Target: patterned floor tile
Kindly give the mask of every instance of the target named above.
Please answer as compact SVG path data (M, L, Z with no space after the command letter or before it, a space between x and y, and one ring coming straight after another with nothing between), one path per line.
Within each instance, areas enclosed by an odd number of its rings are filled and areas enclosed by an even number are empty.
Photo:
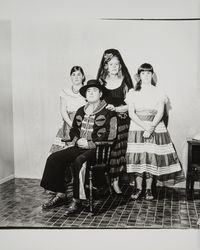
M168 229L186 229L190 228L199 229L199 227L196 223L200 214L200 190L195 190L193 194L187 195L185 189L177 188L158 188L156 198L152 201L147 201L142 198L136 201L130 199L132 188L127 185L122 186L123 192L123 196L106 196L95 201L95 215L91 216L88 212L88 207L84 207L78 214L68 216L64 215L70 203L70 200L63 206L48 210L42 210L41 205L52 196L49 193L44 191L39 185L40 181L35 179L14 179L0 185L0 229L9 228L102 228L155 228L159 229L163 228ZM70 186L68 196L72 198L72 189Z

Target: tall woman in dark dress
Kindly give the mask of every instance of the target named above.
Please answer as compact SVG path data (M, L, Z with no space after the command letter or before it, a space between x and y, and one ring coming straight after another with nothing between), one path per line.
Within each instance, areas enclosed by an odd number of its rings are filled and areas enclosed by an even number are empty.
M133 88L133 83L127 68L123 60L119 51L115 49L109 49L104 52L97 75L97 79L101 81L107 87L108 93L105 99L108 104L107 108L113 111L117 111L118 120L118 124L117 139L115 144L112 149L111 153L110 168L110 173L112 177L112 184L114 191L118 194L122 193L118 183L120 174L125 171L126 161L126 153L127 145L128 133L130 122L127 111L128 109L126 104L124 100L129 89Z

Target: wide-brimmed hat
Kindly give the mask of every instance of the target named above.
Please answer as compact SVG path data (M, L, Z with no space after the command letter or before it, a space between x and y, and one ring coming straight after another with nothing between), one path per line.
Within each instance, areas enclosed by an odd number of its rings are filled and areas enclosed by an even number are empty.
M100 83L101 82L95 79L90 79L92 80L87 81L87 84L81 87L79 91L82 96L85 97L86 97L86 93L87 89L91 87L95 87L99 89L102 93L103 94L102 97L103 97L107 94L107 90L104 85Z

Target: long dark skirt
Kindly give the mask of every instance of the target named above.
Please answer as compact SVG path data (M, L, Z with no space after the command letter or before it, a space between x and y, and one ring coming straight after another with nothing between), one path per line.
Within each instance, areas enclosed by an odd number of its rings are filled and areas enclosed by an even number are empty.
M130 123L130 118L129 118L127 113L119 113L118 116L118 122L117 137L116 141L111 150L110 163L110 174L114 176L118 176L121 173L125 171L126 167L126 152L127 148L128 134Z

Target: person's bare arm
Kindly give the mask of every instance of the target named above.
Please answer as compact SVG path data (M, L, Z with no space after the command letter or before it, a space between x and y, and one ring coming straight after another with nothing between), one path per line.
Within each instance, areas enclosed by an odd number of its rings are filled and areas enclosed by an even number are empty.
M70 119L68 114L67 111L67 103L65 99L61 97L60 98L60 112L62 117L67 124L71 127L72 127L72 123L71 119Z
M129 117L138 125L146 131L151 134L153 131L154 127L150 124L146 122L141 120L137 115L135 111L135 107L134 103L130 103L129 105L128 103L128 109Z

